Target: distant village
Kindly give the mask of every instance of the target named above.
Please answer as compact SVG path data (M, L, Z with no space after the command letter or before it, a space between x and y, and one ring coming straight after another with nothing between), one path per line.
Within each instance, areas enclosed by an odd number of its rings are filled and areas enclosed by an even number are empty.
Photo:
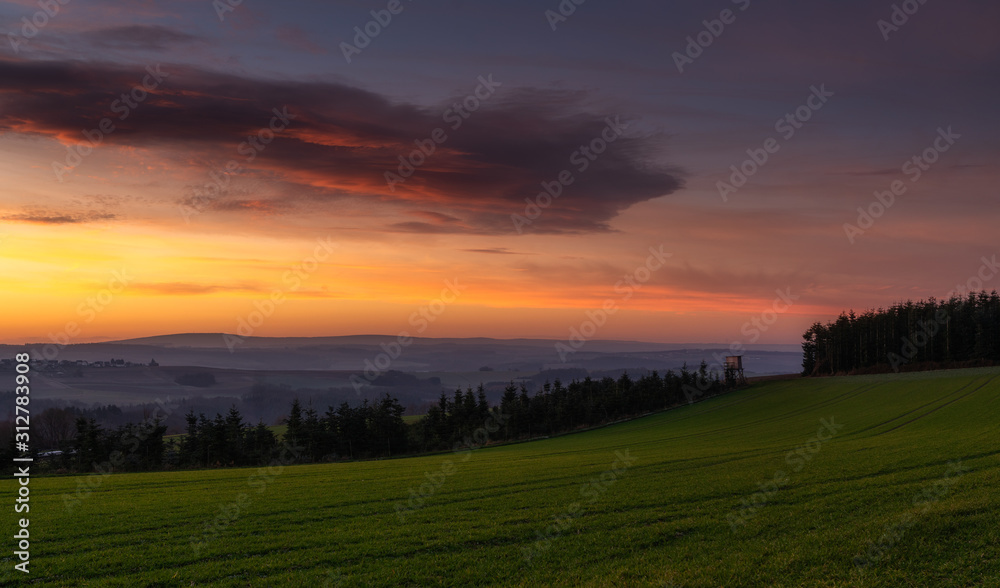
M66 360L48 360L40 358L34 358L28 363L34 371L51 374L56 376L73 375L73 370L85 367L94 368L116 368L139 367L159 367L158 363L153 359L148 363L137 363L120 359L112 358L108 361ZM0 359L0 371L13 371L15 367L15 359Z

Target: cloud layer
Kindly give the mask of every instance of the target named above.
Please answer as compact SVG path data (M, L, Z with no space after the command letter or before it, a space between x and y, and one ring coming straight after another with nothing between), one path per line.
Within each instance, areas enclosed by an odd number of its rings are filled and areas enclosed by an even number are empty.
M573 182L523 231L549 233L583 233L610 230L610 220L632 205L675 192L683 185L678 171L660 161L665 136L634 132L622 113L596 112L585 107L581 93L506 87L500 82L479 87L479 97L461 96L434 108L399 102L367 90L337 83L260 80L211 72L187 66L164 65L144 70L94 62L41 62L0 60L0 132L43 135L70 145L84 142L84 130L100 129L102 119L109 118L115 130L103 136L99 149L109 146L155 148L196 165L234 160L242 166L237 173L267 174L282 187L273 201L242 200L228 193L210 206L216 213L325 214L341 198L367 199L375 206L394 206L415 219L407 221L394 217L389 229L407 233L513 233L512 214L525 214L527 201L534 201L545 183L557 182L561 172L568 172ZM160 29L148 42L180 42L184 36ZM136 42L136 30L118 31L120 42ZM162 72L158 84L151 72Z

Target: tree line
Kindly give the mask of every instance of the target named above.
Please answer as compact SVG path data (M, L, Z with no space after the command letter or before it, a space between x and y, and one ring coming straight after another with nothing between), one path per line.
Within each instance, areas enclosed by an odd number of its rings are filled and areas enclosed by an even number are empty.
M735 384L731 373L722 381L717 373L709 372L707 364L703 362L697 371L689 371L685 365L678 374L671 370L662 376L655 371L634 380L625 372L617 379L606 377L596 380L587 377L564 386L558 379L552 383L546 382L534 395L530 395L525 384L516 387L512 382L505 388L498 407L490 408L481 385L475 397L469 388L464 394L457 390L451 398L442 393L438 403L430 408L425 418L415 424L415 436L425 451L452 448L455 443L468 438L492 416L503 416L505 424L495 440L507 441L552 435L607 423L667 408L716 394Z
M927 369L991 364L1000 360L1000 298L996 291L989 293L982 291L941 301L932 298L916 302L906 301L858 315L852 310L825 324L816 322L803 334L803 375L827 375Z
M76 432L69 451L65 451L58 459L64 467L80 471L139 471L160 469L164 464L164 436L167 428L158 420L136 424L130 423L111 429L102 428L94 418L78 417L75 423Z
M626 372L616 378L574 380L568 385L546 382L532 395L525 384L508 384L498 405L490 406L483 385L445 394L416 422L408 423L403 420L404 407L388 393L382 399L353 406L345 402L320 414L311 404L303 405L298 398L292 400L281 439L261 421L254 425L246 423L235 405L224 415L217 413L213 419L190 410L185 416L185 434L166 438L166 427L158 418L105 429L92 417L77 417L74 436L61 456L50 458L55 466L76 471L136 471L174 468L223 467L267 464L290 446L299 463L391 457L400 455L483 445L483 429L489 431L489 442L509 441L557 434L637 416L717 394L736 384L729 373L723 379L703 362L698 370L669 371L661 376L656 371L633 380ZM13 452L13 447L5 447L0 453ZM502 423L491 429L489 423Z

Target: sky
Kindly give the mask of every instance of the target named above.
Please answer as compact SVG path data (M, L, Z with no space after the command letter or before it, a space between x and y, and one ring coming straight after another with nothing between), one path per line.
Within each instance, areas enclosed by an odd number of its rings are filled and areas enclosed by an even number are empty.
M4 309L0 343L84 342L185 332L223 332L266 337L409 333L427 337L570 338L686 342L799 343L806 327L841 313L979 288L996 289L998 153L1000 149L1000 5L990 1L822 2L739 0L656 2L591 0L482 2L389 0L266 3L259 0L105 2L13 1L0 5L0 261Z

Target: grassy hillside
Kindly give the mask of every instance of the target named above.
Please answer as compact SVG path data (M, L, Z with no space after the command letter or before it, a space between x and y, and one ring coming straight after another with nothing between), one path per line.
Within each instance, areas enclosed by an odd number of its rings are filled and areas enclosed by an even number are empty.
M739 393L627 423L580 434L465 453L362 463L90 477L97 486L66 509L62 495L74 493L86 477L38 478L31 482L32 585L42 586L546 586L1000 586L1000 369L915 374L768 382ZM15 483L3 480L0 490L13 504ZM6 556L0 579L12 578L13 556ZM6 536L14 534L8 514Z

